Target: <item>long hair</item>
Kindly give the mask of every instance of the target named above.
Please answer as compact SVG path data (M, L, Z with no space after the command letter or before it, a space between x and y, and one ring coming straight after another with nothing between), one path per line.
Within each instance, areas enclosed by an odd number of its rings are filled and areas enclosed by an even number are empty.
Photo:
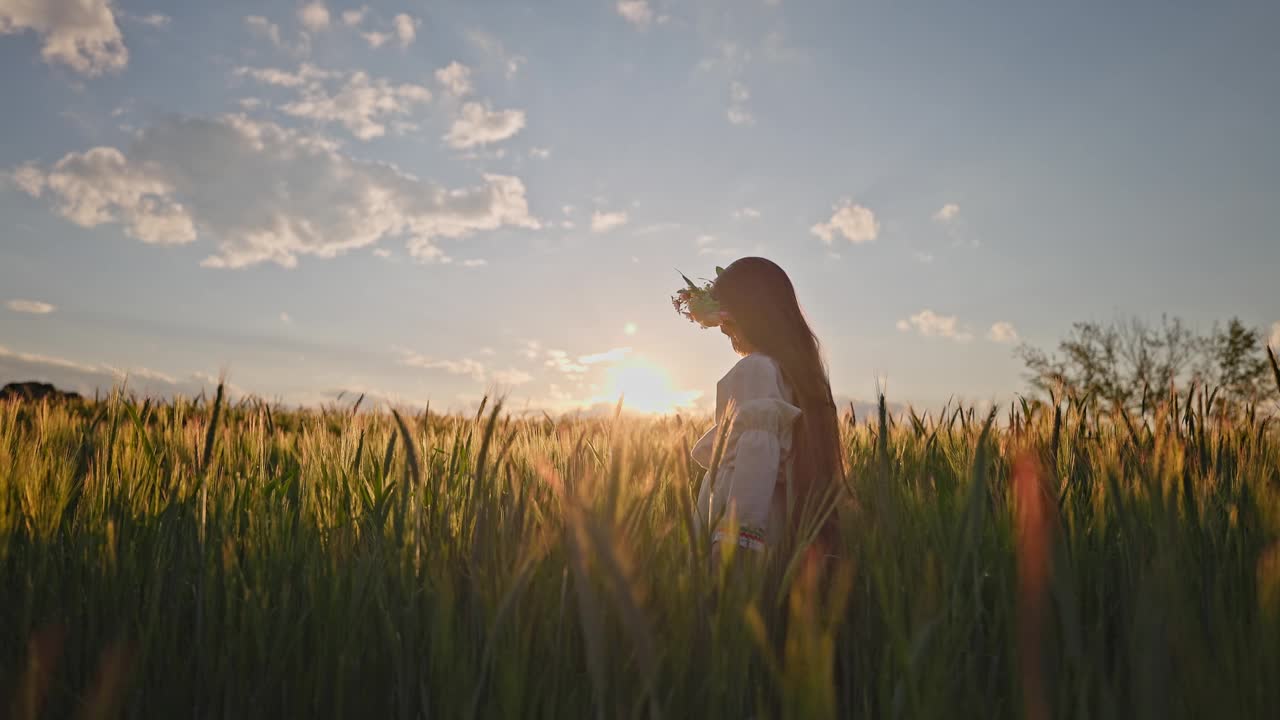
M793 480L798 511L791 514L791 531L796 531L804 515L833 498L844 476L840 450L838 419L820 343L801 310L792 284L786 273L774 262L760 257L746 257L733 262L715 279L712 294L731 317L731 325L725 329L740 352L744 350L739 341L770 357L778 364L802 411L793 438L794 475ZM837 541L833 510L818 533L819 543L830 546Z

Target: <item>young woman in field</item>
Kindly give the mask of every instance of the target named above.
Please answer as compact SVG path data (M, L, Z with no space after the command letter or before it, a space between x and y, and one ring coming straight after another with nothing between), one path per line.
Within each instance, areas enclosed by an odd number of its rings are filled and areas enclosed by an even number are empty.
M685 316L705 326L718 326L742 357L717 384L715 424L693 447L692 457L706 469L697 504L699 522L715 528L712 543L735 542L740 547L758 551L778 544L791 548L814 541L826 553L836 552L833 500L844 477L839 448L837 414L818 340L801 312L791 280L779 266L765 258L747 257L719 270L715 282L700 289L692 283L673 299ZM736 520L736 536L728 538L726 532Z

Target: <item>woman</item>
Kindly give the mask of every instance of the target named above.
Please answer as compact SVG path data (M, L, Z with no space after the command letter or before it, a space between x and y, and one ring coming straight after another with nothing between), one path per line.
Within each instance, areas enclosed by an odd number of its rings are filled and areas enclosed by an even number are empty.
M818 341L799 307L791 281L779 266L765 258L751 257L738 260L719 273L709 292L718 309L716 323L742 358L717 384L715 424L696 444L691 454L707 471L698 497L699 520L716 528L712 543L723 542L730 516L737 520L737 545L757 551L771 545L815 542L826 552L836 552L834 497L843 480L836 410Z

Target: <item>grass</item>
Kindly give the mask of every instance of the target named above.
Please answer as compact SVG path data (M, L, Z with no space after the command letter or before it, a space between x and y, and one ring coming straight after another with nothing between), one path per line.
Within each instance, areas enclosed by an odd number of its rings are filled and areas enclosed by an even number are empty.
M685 418L519 419L483 405L473 417L281 410L251 400L231 406L218 397L160 405L120 396L82 405L0 403L0 712L15 717L824 717L1276 717L1280 712L1280 437L1258 413L1228 418L1204 394L1174 398L1139 417L1081 402L1024 403L987 417L968 407L843 423L843 442L850 478L836 508L844 539L836 562L784 546L765 564L739 553L713 568L707 539L690 522L699 475L687 452L704 425Z

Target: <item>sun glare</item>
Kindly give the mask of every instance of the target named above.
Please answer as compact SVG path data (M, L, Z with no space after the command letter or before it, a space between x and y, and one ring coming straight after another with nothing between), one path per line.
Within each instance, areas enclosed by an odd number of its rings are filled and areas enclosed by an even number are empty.
M668 373L658 365L636 356L612 367L607 372L603 391L597 400L601 402L615 402L622 395L624 409L647 414L662 414L688 408L702 395L701 391L683 391L675 388Z

